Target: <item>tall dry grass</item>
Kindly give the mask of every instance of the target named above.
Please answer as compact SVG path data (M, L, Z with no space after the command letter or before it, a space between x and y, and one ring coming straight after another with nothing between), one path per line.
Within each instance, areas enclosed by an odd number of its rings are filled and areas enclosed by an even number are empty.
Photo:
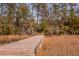
M12 42L20 40L25 39L31 36L29 35L1 35L0 38L0 45Z
M36 54L36 55L41 56L71 56L69 55L73 56L77 55L75 56L79 55L79 35L62 35L60 36L51 36L45 37L45 39L41 48Z

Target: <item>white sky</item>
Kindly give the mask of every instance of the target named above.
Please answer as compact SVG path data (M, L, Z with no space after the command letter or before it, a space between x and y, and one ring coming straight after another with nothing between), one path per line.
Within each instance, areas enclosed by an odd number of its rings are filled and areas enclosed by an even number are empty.
M79 0L1 0L0 3L79 3Z

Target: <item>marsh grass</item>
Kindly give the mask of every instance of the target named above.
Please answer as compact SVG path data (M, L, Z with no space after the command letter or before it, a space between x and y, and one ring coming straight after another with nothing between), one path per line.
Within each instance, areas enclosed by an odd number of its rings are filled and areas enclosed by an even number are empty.
M63 35L57 36L53 35L55 36L46 36L44 40L43 44L41 48L36 54L36 55L41 56L78 56L79 54L79 35Z
M0 45L2 45L8 43L17 41L28 38L29 37L31 36L29 35L1 35L0 38Z

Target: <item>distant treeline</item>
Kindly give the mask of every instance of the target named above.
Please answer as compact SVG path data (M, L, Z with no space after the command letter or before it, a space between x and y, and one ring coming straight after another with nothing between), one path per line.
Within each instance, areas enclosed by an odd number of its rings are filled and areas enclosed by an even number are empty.
M51 3L53 4L49 3L48 4L46 3L33 3L35 4L31 3L27 4L23 3L19 4L19 3L12 4L14 3L1 3L0 6L0 35L20 35L27 34L40 33L44 33L46 35L53 35L68 34L74 34L78 35L79 33L79 4L65 3Z

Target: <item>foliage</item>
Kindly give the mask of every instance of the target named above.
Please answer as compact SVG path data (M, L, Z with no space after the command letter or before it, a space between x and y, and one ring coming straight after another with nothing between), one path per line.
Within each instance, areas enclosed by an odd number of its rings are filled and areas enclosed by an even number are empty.
M74 34L78 35L79 33L79 13L78 15L79 11L78 11L79 9L75 7L78 6L79 6L79 5L70 3L66 4L68 3L54 3L50 4L49 2L49 4L43 3L37 4L39 3L30 4L32 3L28 4L23 3L25 4L14 3L16 4L7 3L3 3L5 4L0 4L0 35L10 35L17 34L21 35L28 34L32 34L36 32L36 33L41 32L39 33L44 33L46 35L55 35L68 34L72 34L70 35Z

